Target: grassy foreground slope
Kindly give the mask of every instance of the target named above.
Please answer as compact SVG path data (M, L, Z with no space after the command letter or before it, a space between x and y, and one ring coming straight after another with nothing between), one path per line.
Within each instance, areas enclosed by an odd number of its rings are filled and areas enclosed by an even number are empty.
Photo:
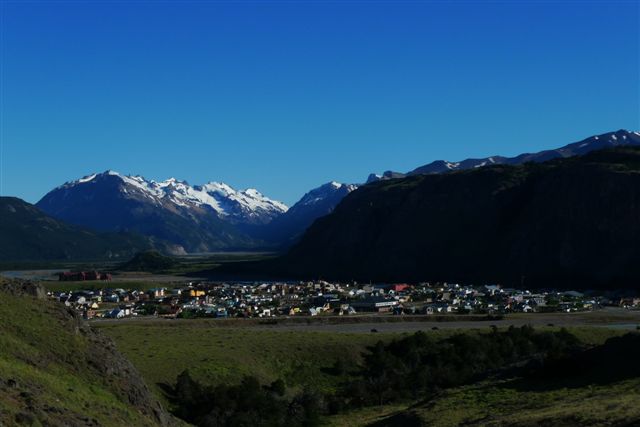
M433 401L409 410L409 415L414 415L425 424L434 425L493 425L536 426L540 425L573 426L636 425L640 420L640 379L631 379L604 385L593 385L577 387L571 387L560 385L555 386L532 381L526 384L518 380L469 386L454 390Z
M429 401L365 408L329 418L328 425L333 427L382 426L436 426L440 427L469 426L517 426L522 427L545 426L629 426L640 424L640 378L615 382L611 384L574 387L561 386L553 387L533 382L527 387L519 380L487 382L446 390Z
M190 320L186 321L118 322L99 324L100 330L113 338L118 346L140 370L149 385L161 396L163 385L173 385L177 376L186 369L203 384L238 384L244 375L256 376L265 384L280 378L290 387L308 387L327 393L336 390L341 382L350 380L349 375L337 375L331 372L337 360L341 360L346 370L357 370L366 348L379 340L387 342L404 334L341 333L292 331L263 327L221 327L211 320ZM523 426L546 425L632 425L640 420L640 377L593 383L517 377L511 379L487 379L480 382L444 390L425 400L397 402L389 405L368 407L325 418L327 425L338 426L449 426L466 425ZM601 328L579 327L568 330L587 347L602 345L609 338L621 335L625 332ZM435 339L445 339L457 331L442 330L429 332ZM482 330L467 330L471 335ZM559 328L541 328L551 330Z
M330 370L338 360L349 370L357 369L367 348L379 341L387 342L407 335L406 333L344 333L292 330L254 326L223 327L220 321L206 319L182 320L119 322L94 322L93 326L112 338L117 344L118 348L138 369L152 388L163 384L172 385L180 373L186 369L203 383L209 385L238 383L245 375L255 376L266 383L279 379L284 380L288 386L309 386L324 391L331 391L344 377L333 375ZM623 332L602 328L574 327L569 330L582 342L589 345L601 345L605 340ZM428 332L432 337L445 338L461 331L451 329ZM486 327L477 330L486 332Z
M191 374L205 384L212 385L221 383L236 384L246 375L255 376L266 383L279 379L284 380L288 386L308 386L324 391L331 391L342 378L327 372L339 358L347 366L356 366L361 360L361 355L367 347L381 339L389 341L394 335L383 334L340 334L324 332L288 331L255 327L239 327L231 328L214 326L211 320L181 320L161 322L94 323L100 330L114 339L119 348L140 371L150 386L173 385L181 372L188 369Z
M551 358L544 364L484 378L455 387L438 389L416 401L404 402L404 406L397 404L357 410L331 417L329 424L336 427L345 426L504 426L640 426L640 371L637 362L640 351L640 335L636 333L619 334L610 330L607 340L603 330L582 328L572 335L579 338L585 350L555 359Z
M152 395L131 363L115 351L112 341L91 329L62 305L42 299L43 291L40 287L22 282L9 282L2 280L0 284L0 386L0 426L21 425L80 426L90 425L111 426L133 425L140 426L174 425L175 421Z

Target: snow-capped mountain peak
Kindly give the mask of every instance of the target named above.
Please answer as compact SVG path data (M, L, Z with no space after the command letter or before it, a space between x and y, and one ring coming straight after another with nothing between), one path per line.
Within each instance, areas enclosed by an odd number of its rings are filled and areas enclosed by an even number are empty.
M357 185L351 184L344 184L333 181L331 181L306 193L296 205L313 205L332 197L335 193L340 193L340 199L353 190L357 189Z
M224 183L216 182L210 182L202 186L198 188L200 188L208 193L217 193L221 194L225 196L232 194L236 192L232 187Z
M124 175L111 170L98 174L92 174L77 180L66 183L57 189L69 191L78 186L94 185L97 193L101 191L99 187L100 182L116 179L120 181L119 187L125 198L145 198L157 205L167 205L182 209L194 208L211 209L220 216L236 222L259 223L267 223L289 209L285 204L268 198L255 189L250 189L238 191L227 184L219 182L210 182L202 186L192 186L186 181L173 178L158 182L153 180L148 180L139 175Z

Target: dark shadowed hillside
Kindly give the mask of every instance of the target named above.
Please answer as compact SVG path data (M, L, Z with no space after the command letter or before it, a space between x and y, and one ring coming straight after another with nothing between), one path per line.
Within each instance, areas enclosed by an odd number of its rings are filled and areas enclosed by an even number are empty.
M582 287L637 286L640 280L640 149L629 147L591 153L585 156L517 166L500 165L439 175L425 175L372 183L347 196L331 215L318 220L291 251L270 268L289 275L364 280L425 280L497 282L507 285Z
M36 207L20 199L11 197L0 197L0 261L56 261L79 260L114 259L127 259L139 251L151 248L153 244L149 238L127 233L100 233L64 223L49 216Z

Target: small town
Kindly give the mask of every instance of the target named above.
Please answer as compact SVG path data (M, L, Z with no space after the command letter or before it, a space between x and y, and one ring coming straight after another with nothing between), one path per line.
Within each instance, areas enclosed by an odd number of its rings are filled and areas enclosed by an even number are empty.
M91 289L49 293L50 297L78 311L85 319L104 318L119 319L129 317L150 316L170 318L265 318L281 316L344 316L360 314L425 315L458 314L501 315L511 313L538 313L592 311L609 305L630 309L640 308L640 298L607 297L584 292L552 290L533 292L492 285L475 286L445 283L393 284L347 284L322 281L291 283L233 283L191 282L147 289L122 289L110 281L112 276L102 273L91 272L87 273L61 273L60 280L103 278L105 288L95 290Z

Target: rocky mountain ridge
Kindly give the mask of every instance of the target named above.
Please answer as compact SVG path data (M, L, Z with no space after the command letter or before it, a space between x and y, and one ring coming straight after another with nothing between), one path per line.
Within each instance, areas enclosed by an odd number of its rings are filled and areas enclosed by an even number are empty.
M565 158L587 154L592 151L623 146L635 146L640 145L640 132L621 129L617 131L589 137L580 141L566 145L560 148L547 150L531 153L524 153L511 158L497 155L484 158L470 158L459 161L438 160L416 168L406 173L387 171L382 174L371 174L366 182L390 179L401 178L412 175L431 174L437 174L460 170L464 170L499 164L516 165L532 162L538 163L560 158Z

